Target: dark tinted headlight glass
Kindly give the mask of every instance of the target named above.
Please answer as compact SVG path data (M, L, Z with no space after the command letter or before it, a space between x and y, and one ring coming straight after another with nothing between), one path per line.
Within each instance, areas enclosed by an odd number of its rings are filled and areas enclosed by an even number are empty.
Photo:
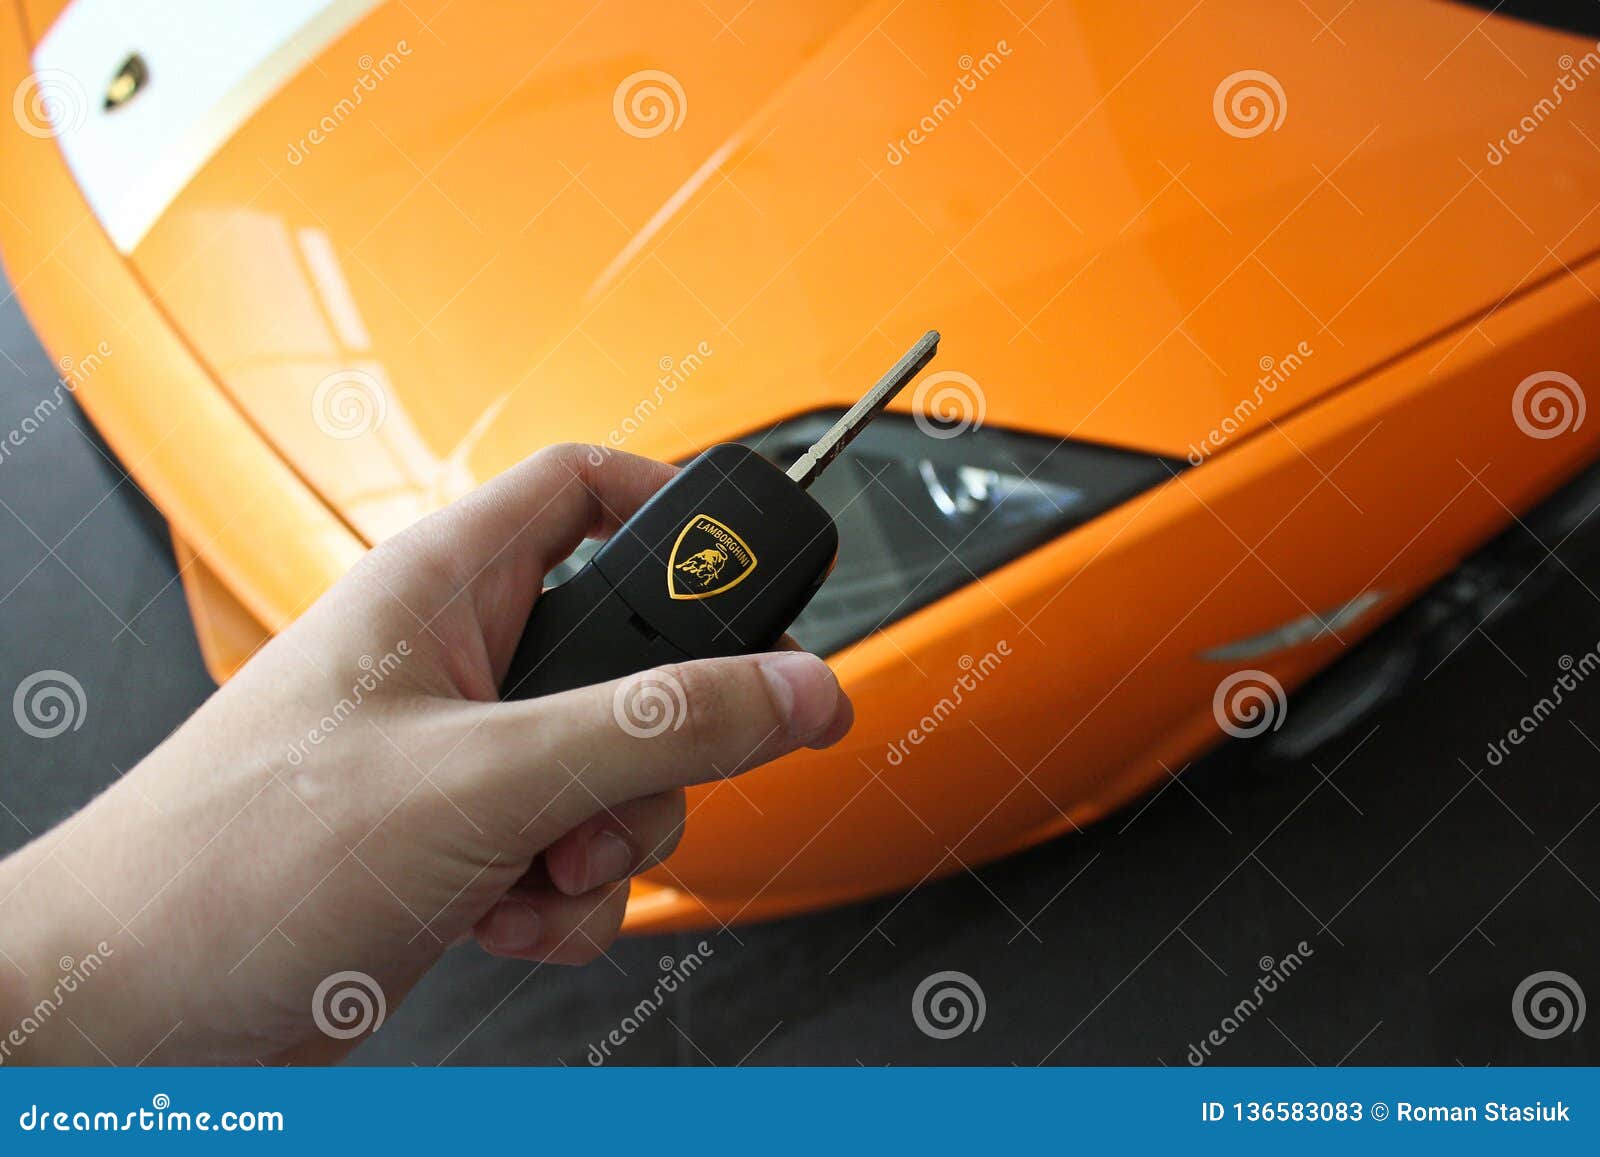
M1178 472L1182 463L1116 449L987 427L929 434L907 415L885 414L874 420L814 484L810 493L835 517L841 541L836 569L790 631L802 644L820 653L830 653L910 613ZM795 419L743 440L782 467L790 465L840 414L828 411Z

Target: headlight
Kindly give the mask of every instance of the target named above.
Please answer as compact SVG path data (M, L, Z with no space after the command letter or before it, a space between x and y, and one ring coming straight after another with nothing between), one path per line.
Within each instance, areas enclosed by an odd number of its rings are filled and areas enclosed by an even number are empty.
M874 420L818 478L810 492L835 519L841 540L835 569L790 631L805 646L823 655L837 650L910 613L1180 471L1185 463L1122 450L984 427L942 437L924 432L911 417L887 413ZM831 410L795 418L741 440L784 468L796 460L843 412ZM549 576L551 586L567 577L598 545L588 542L575 557Z
M986 427L965 430L947 437L929 436L908 416L887 413L874 420L814 484L810 492L836 519L841 542L835 570L790 630L807 648L827 655L941 597L1176 473L1183 464L1127 451ZM835 411L797 418L744 441L781 466L789 465L840 415Z

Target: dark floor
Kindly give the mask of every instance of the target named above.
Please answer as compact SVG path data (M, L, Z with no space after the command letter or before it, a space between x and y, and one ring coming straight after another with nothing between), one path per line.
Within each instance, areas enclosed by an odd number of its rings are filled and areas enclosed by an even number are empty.
M1226 751L1150 801L1079 836L904 896L713 937L709 963L612 1056L627 1064L1180 1064L1254 989L1262 970L1307 942L1305 961L1212 1055L1220 1064L1567 1064L1600 1062L1600 1023L1542 1041L1517 1029L1511 995L1525 976L1556 969L1600 996L1600 679L1585 685L1498 768L1485 765L1485 747L1551 689L1563 656L1580 657L1600 642L1600 567L1562 576L1550 594L1474 635L1415 691L1300 765L1265 773ZM83 728L46 743L0 725L0 852L60 820L148 751L209 693L161 521L97 447L77 411L62 410L0 462L0 692L8 699L23 677L46 667L69 671L84 685L89 706ZM661 956L681 957L699 935L623 942L607 961L581 971L532 967L457 948L356 1057L379 1064L581 1063L655 985ZM53 384L54 371L12 301L0 308L0 433L14 428ZM982 1029L944 1040L926 1036L912 1019L912 995L923 978L947 969L969 973L987 997Z

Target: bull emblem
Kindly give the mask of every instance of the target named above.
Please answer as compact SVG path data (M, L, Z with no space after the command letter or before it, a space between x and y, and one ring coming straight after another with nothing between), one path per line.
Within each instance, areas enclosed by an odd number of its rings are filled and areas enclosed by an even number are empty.
M727 559L725 552L716 548L706 548L695 553L683 561L676 564L676 569L689 575L699 581L702 587L708 586L718 578Z

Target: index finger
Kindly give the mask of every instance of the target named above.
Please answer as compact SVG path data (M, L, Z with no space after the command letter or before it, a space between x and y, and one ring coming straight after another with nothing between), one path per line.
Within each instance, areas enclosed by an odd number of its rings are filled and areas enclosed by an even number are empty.
M433 524L453 553L469 564L485 564L495 557L536 567L540 577L570 554L585 537L603 537L616 529L678 472L675 466L626 453L586 444L561 444L537 452L422 523Z

